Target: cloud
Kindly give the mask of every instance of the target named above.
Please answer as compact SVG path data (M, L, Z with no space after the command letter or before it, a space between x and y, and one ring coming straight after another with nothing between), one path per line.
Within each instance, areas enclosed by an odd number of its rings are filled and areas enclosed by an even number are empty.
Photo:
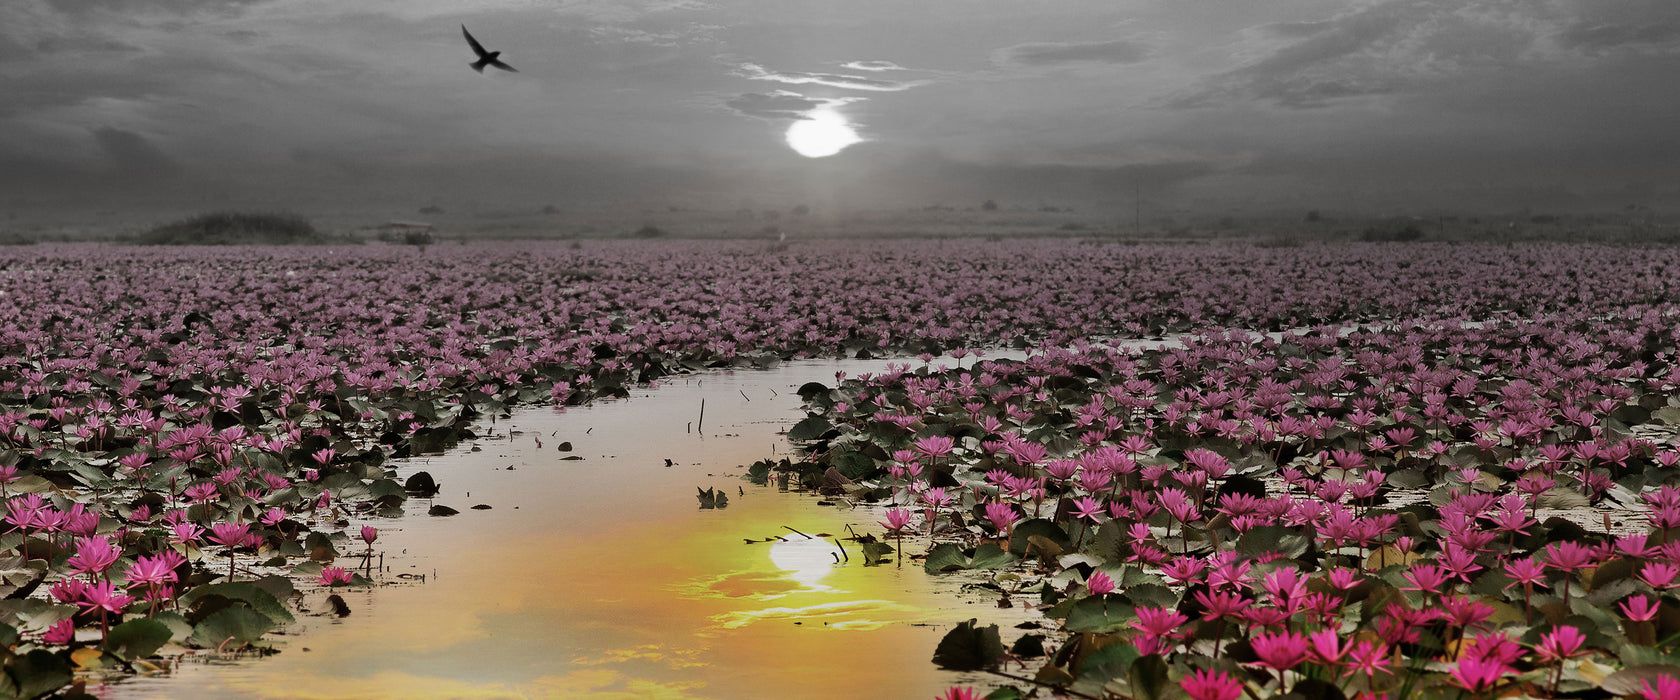
M925 84L927 81L897 81L842 74L794 72L778 72L769 70L757 64L744 62L737 65L733 74L747 79L777 82L793 85L817 85L851 90L888 92L903 91Z
M1323 108L1351 100L1408 93L1439 80L1451 80L1476 71L1496 71L1528 65L1537 59L1540 41L1556 24L1550 13L1525 4L1513 5L1497 0L1476 0L1464 3L1441 3L1424 0L1391 0L1361 7L1318 21L1259 24L1240 33L1250 42L1243 49L1257 57L1233 69L1204 78L1200 84L1165 101L1170 108L1200 108L1251 100L1294 109Z
M841 67L853 70L858 70L872 72L894 71L905 70L902 66L890 61L876 60L866 60L862 61L853 61L845 63Z
M115 168L124 174L154 176L175 174L181 169L173 159L140 134L107 126L95 129L93 135L101 151Z
M1583 23L1572 26L1557 35L1558 42L1564 47L1590 54L1600 54L1626 47L1651 48L1669 51L1680 50L1680 20L1671 19L1645 24L1591 24Z
M725 101L725 105L745 116L767 119L799 119L806 113L825 105L826 101L810 99L796 93L784 91L776 91L768 94L760 93L745 93Z
M1045 43L1023 43L1001 49L996 54L998 62L1005 64L1032 67L1079 63L1135 64L1148 60L1152 54L1151 48L1145 43L1132 39L1120 39L1111 41L1093 42Z

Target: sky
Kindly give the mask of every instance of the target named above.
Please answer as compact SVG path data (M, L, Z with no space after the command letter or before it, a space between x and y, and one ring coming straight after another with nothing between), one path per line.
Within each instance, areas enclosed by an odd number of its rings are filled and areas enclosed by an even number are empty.
M5 0L0 15L0 211L267 208L528 207L871 208L973 205L983 200L1126 210L1136 197L1206 213L1318 208L1338 212L1674 209L1680 202L1680 1L1648 0L631 0ZM859 141L819 159L800 155L786 141L789 127L800 121L850 127ZM462 25L519 72L474 72Z

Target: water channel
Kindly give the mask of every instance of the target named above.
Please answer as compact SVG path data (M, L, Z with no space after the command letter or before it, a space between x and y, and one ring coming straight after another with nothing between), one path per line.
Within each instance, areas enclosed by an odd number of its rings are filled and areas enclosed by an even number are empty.
M961 578L928 576L917 562L866 568L855 546L838 564L831 535L880 530L878 510L817 505L818 496L753 485L741 478L746 463L789 452L783 432L802 416L795 388L811 380L833 385L836 373L882 372L886 360L786 362L772 369L674 377L629 399L567 409L530 408L495 423L491 432L446 454L401 461L399 475L428 470L443 488L435 499L410 499L404 519L370 522L381 530L373 551L384 554L381 586L344 593L352 613L341 618L329 614L325 591L304 582L300 626L272 640L281 653L258 661L183 661L173 673L88 689L103 697L136 698L516 698L750 698L933 697L952 683L983 683L989 679L939 671L929 658L948 628L973 616L1006 627L1038 615L1019 608L1000 610L985 596L956 593ZM699 510L696 487L720 488L730 499L726 509ZM427 517L434 503L460 510L452 517Z

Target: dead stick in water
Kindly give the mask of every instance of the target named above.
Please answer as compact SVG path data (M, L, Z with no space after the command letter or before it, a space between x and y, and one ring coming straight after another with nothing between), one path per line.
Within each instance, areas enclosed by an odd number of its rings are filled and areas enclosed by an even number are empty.
M1611 534L1612 526L1611 515L1607 512L1602 514L1605 531L1607 535Z
M703 431L703 424L704 414L705 400L706 399L702 398L700 406L700 411L698 423L699 429Z
M800 534L808 539L812 539L811 536L789 526L784 525L783 527L797 534Z
M841 553L845 558L845 562L849 562L849 554L844 547L842 543L840 538L835 537L835 542L839 548Z
M743 397L745 399L749 402L750 402L750 398L745 394L743 390L738 389L738 391Z

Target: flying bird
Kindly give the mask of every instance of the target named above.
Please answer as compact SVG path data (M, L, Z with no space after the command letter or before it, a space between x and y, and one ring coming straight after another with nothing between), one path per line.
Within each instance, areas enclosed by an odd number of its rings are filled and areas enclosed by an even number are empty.
M463 35L478 58L476 62L470 64L475 71L482 73L486 66L492 66L508 72L519 72L514 68L499 60L500 51L491 52L486 50L467 30L463 24L461 28Z

